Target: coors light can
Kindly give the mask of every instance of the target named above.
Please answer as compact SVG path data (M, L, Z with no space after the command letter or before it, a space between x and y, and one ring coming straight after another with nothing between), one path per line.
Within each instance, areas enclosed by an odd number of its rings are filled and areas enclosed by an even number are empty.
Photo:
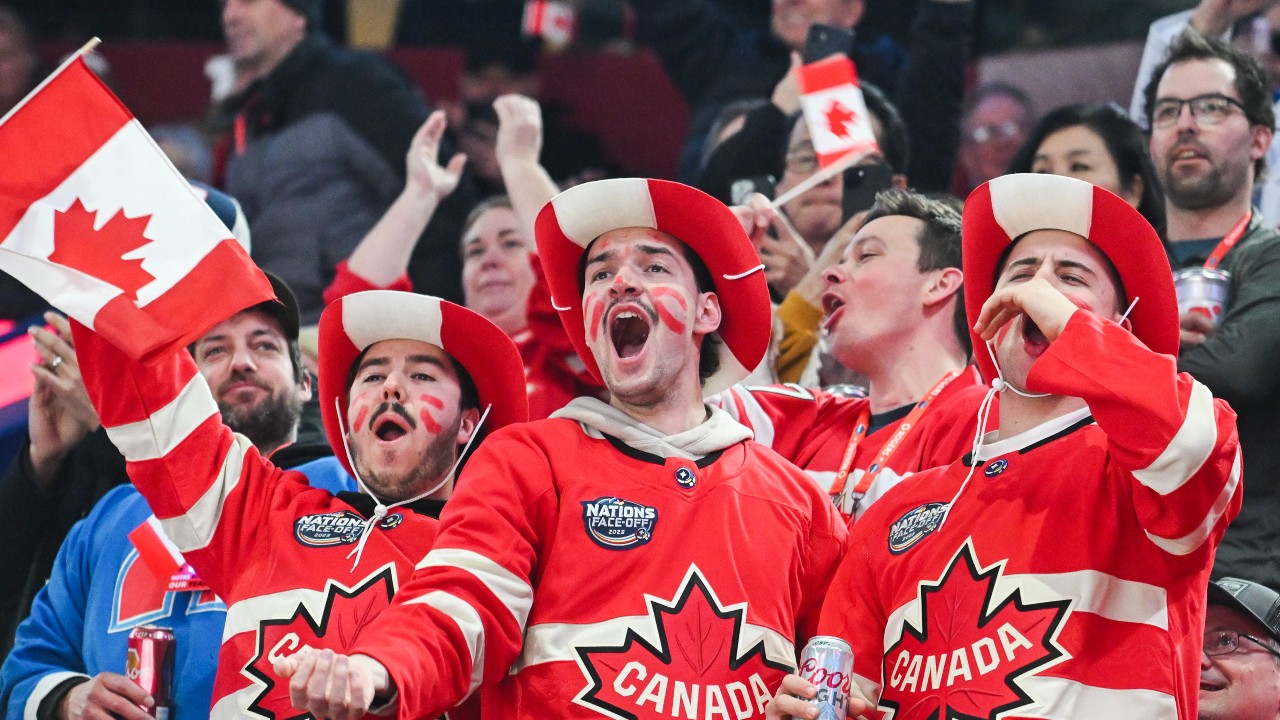
M815 636L806 644L800 663L799 674L819 689L813 702L819 707L818 720L844 720L849 693L851 689L854 657L850 645L839 638L830 636Z
M138 626L129 633L127 647L126 676L150 695L155 703L154 709L138 706L153 716L162 720L169 719L172 707L172 689L176 648L175 637L171 629L151 626Z

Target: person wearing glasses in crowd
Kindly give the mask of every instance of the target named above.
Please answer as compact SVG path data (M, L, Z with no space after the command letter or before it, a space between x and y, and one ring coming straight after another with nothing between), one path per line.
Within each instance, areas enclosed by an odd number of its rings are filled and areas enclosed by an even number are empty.
M1237 578L1224 578L1209 584L1201 672L1198 716L1200 720L1273 720L1280 716L1280 594L1268 587Z
M1280 425L1280 373L1276 372L1275 359L1280 353L1280 324L1274 321L1280 309L1280 237L1251 203L1253 187L1265 170L1264 157L1272 138L1275 116L1263 69L1255 59L1233 45L1189 31L1175 39L1164 62L1157 66L1146 89L1146 113L1151 128L1150 153L1166 197L1168 251L1173 268L1205 268L1230 274L1224 309L1216 323L1206 314L1182 312L1179 367L1210 388L1215 396L1226 400L1238 414L1247 496L1240 514L1227 533L1218 552L1214 576L1232 575L1280 588L1280 556L1274 549L1280 541L1280 448L1274 441L1274 429Z

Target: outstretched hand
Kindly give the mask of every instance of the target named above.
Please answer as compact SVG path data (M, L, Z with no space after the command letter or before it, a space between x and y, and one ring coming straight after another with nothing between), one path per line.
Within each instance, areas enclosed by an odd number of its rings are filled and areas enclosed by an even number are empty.
M495 156L500 166L514 162L538 163L543 141L543 125L540 104L535 100L518 94L507 94L499 97L492 103L499 120L499 126L495 142Z
M446 126L446 118L443 109L432 113L414 135L406 156L406 166L407 186L412 187L425 194L434 195L437 201L442 200L456 189L467 158L463 153L456 153L444 167L439 164L440 143Z
M290 699L295 709L310 713L316 717L332 720L355 720L367 713L377 697L388 693L390 682L386 668L375 660L365 655L342 655L328 649L322 650L307 649L273 662L273 670L281 678L289 681Z
M85 388L71 340L70 326L66 318L54 312L46 312L44 318L54 330L34 326L28 330L42 362L31 367L36 382L28 411L28 425L30 438L29 457L37 485L48 488L53 481L58 467L67 453L87 435L99 426L99 419Z

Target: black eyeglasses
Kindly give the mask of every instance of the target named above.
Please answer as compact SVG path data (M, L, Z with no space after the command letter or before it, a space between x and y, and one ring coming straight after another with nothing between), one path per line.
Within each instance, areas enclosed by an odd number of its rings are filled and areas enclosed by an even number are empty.
M1211 657L1227 655L1235 652L1239 649L1241 638L1246 639L1260 646L1274 656L1280 658L1280 651L1278 651L1265 641L1254 636L1232 630L1215 630L1204 633L1204 643L1203 648L1204 654Z
M1239 101L1221 94L1207 94L1188 99L1166 98L1158 100L1154 105L1152 115L1152 127L1165 128L1175 125L1181 115L1183 105L1189 105L1196 123L1202 125L1214 125L1223 122L1231 113L1233 107L1237 108L1248 117L1247 111Z

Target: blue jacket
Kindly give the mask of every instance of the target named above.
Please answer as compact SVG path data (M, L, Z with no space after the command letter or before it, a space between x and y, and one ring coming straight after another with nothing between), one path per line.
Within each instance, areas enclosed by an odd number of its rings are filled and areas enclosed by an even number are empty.
M168 592L168 578L159 578L142 562L127 535L150 517L150 507L131 484L114 488L70 531L57 556L48 584L36 597L29 618L19 626L13 651L0 667L0 706L6 719L53 717L54 706L71 686L104 671L124 674L128 631L139 625L155 625L173 629L177 647L173 682L174 720L207 718L227 606L210 592ZM307 475L312 485L334 493L358 489L335 457L328 456L292 468Z

